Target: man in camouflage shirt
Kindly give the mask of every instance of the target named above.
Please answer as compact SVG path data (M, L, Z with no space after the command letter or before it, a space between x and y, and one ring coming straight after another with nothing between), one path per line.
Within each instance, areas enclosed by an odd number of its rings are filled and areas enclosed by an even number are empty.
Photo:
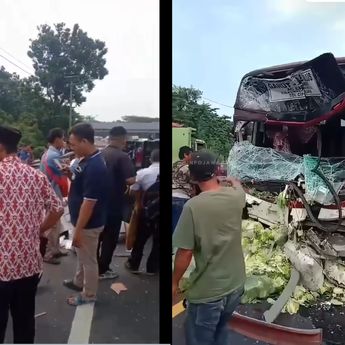
M173 221L173 233L175 228L181 214L184 205L194 194L194 189L190 182L190 177L189 170L188 166L191 158L192 149L188 146L184 146L179 149L179 158L181 159L173 164L172 177L172 199Z

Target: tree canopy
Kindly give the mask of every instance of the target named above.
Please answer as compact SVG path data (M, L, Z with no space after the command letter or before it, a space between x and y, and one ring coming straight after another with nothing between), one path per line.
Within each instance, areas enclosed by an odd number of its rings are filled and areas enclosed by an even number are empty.
M62 106L68 104L70 96L70 84L72 81L72 99L74 104L78 106L87 101L82 92L91 92L95 85L94 81L98 79L102 80L109 72L105 67L106 61L105 56L107 49L104 42L97 39L93 39L76 24L74 25L73 29L67 28L64 23L58 23L52 28L48 25L42 25L38 27L38 38L31 40L30 50L28 51L28 55L33 61L33 66L35 70L35 74L44 93L55 106Z
M189 88L177 86L173 86L172 93L172 107L173 121L182 124L187 127L191 127L196 129L196 137L205 141L209 149L220 155L225 160L233 143L232 128L232 123L230 117L224 115L220 116L217 113L218 108L212 108L210 104L201 101L202 99L202 91L199 90L192 87Z
M106 62L105 57L107 50L105 43L99 40L90 38L87 33L81 30L78 24L75 24L72 30L66 27L64 23L58 23L52 28L48 25L42 25L38 27L38 37L31 41L30 49L28 55L32 58L35 75L27 78L21 78L15 73L10 73L1 65L0 70L0 123L12 125L20 129L23 135L21 143L39 148L46 144L45 138L51 128L59 127L67 131L69 124L69 106L70 82L73 81L73 105L81 105L86 99L82 94L91 91L94 87L94 80L102 79L109 73L105 67ZM73 124L83 118L73 109L72 114Z

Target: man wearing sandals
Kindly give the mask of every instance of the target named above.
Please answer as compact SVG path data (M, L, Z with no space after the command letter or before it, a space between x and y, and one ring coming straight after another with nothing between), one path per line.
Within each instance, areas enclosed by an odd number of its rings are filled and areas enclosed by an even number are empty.
M77 157L82 157L75 168L72 175L70 171L71 185L68 200L72 226L74 226L74 235L72 245L76 248L77 260L77 268L76 273L73 279L64 281L65 286L81 293L66 300L68 304L75 306L95 301L98 285L98 279L99 273L97 259L97 248L100 233L103 231L106 219L106 212L108 181L108 176L105 162L101 154L94 145L94 130L90 124L84 123L75 125L71 130L69 142Z

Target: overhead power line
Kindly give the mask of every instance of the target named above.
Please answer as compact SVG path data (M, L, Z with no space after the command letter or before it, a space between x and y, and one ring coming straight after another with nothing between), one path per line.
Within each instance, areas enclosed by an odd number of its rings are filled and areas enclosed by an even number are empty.
M13 62L6 57L0 54L0 58L1 57L7 61L21 70L29 75L31 75L33 74L25 70L24 69Z
M234 109L233 108L233 106L231 106L215 101L214 101L205 97L201 97L204 99L213 103L226 107Z
M26 68L28 68L30 71L31 67L29 67L29 66L25 64L10 53L3 48L1 46L0 49L1 50L5 53L11 57L17 62L19 63Z
M228 105L224 104L210 99L205 97L201 96L201 98L210 102L226 107L233 109L235 107ZM184 97L177 95L173 96L181 99L185 99Z

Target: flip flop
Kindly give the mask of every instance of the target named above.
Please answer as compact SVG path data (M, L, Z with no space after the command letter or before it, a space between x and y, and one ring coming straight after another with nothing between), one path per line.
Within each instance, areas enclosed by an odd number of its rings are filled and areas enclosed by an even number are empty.
M70 289L80 292L84 289L74 284L73 280L64 280L63 283L63 285Z
M67 300L67 303L72 306L78 306L90 303L94 303L96 300L96 298L94 297L86 297L81 294L77 294L79 295L69 297Z

